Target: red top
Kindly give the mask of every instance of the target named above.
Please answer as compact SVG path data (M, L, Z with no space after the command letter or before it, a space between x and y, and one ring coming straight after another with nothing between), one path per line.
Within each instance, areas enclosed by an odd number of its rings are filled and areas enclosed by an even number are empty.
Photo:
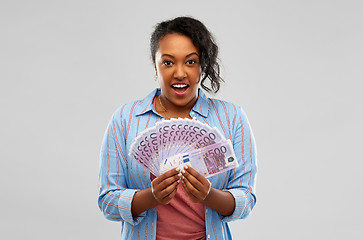
M157 221L156 240L173 240L177 239L184 240L205 240L206 238L205 218L204 205L200 203L195 203L191 202L181 183L179 183L176 195L173 198L168 204L164 205L157 205Z

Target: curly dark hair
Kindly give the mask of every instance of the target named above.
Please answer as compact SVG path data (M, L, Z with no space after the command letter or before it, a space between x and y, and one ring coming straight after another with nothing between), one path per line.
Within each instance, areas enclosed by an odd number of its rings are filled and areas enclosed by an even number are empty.
M199 59L202 72L204 73L201 83L202 88L208 92L217 93L220 88L220 83L224 81L220 76L220 69L218 61L217 63L218 52L218 48L212 35L201 21L189 17L177 17L177 18L161 22L156 25L154 31L151 36L150 43L151 56L154 64L155 64L155 56L158 49L160 40L168 34L177 33L182 34L190 38L195 46L199 51L200 55ZM206 79L209 79L211 88L207 87L205 84Z

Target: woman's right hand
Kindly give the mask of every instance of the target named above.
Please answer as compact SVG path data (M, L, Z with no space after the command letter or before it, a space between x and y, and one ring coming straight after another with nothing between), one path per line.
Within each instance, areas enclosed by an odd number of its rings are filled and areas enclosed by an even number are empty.
M175 195L176 193L179 182L181 176L179 168L175 168L168 171L154 179L151 183L152 185L151 190L154 197L156 201L160 204L168 204Z

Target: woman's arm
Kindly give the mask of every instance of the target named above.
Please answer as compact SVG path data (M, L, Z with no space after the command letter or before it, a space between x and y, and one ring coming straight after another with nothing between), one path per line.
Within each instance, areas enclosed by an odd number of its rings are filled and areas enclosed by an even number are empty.
M143 212L160 204L166 204L173 198L176 192L177 182L180 179L179 170L173 169L156 178L152 182L152 188L142 189L137 185L132 177L132 172L127 173L130 164L127 160L127 150L125 144L126 140L122 130L122 123L119 118L114 116L121 116L120 111L124 108L120 107L114 114L109 123L102 142L100 161L99 184L99 196L98 200L99 208L107 219L115 221L125 221L133 225L138 224L145 216Z
M246 218L250 213L256 203L255 190L255 185L257 166L257 159L255 141L248 121L246 116L241 108L236 108L236 116L229 119L236 119L231 123L233 135L231 136L235 153L238 160L239 166L232 170L229 176L227 187L226 189L222 190L211 188L208 195L208 192L210 184L208 180L194 170L187 169L184 174L183 185L190 198L193 202L200 202L204 204L224 216L223 221L231 221L242 218Z

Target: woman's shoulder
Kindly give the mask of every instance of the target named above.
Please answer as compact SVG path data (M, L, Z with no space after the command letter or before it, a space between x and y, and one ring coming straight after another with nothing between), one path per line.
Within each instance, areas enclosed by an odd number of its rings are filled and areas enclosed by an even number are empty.
M133 115L132 113L139 110L140 106L141 102L142 104L142 99L140 99L138 100L131 101L129 102L121 105L114 111L113 115L116 116L118 116L122 118L129 117Z
M242 107L238 104L234 103L224 100L213 98L208 98L208 107L210 112L214 113L216 113L211 115L216 115L216 117L222 120L224 119L228 122L232 123L233 126L235 122L240 119L244 122L247 118L246 114Z
M145 97L142 99L137 99L121 105L115 110L113 115L118 117L118 119L122 119L127 120L140 114L151 109L152 105L152 100L154 97L156 93L157 89L155 89Z
M235 114L241 110L242 109L239 105L228 101L215 98L208 98L208 103L210 111L211 110L213 109L217 111L217 112L224 111L228 113L229 114Z

